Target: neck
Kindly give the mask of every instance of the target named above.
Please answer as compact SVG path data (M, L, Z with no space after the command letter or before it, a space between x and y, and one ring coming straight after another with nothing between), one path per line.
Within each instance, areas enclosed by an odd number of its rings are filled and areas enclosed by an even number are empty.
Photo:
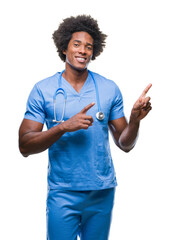
M80 82L84 83L87 78L88 74L88 72L87 68L82 70L79 70L72 67L68 64L66 62L65 70L63 74L63 76L68 82L75 83L82 83Z

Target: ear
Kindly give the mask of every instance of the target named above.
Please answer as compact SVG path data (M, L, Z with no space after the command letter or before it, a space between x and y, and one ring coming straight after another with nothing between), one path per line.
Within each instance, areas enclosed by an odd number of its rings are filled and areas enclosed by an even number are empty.
M63 50L62 52L65 56L66 54L66 50Z

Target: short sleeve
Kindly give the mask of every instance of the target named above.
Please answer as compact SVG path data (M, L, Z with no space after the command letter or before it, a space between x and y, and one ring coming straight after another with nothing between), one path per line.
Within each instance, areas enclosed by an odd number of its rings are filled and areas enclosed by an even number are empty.
M124 117L123 99L121 92L117 85L116 86L115 91L115 95L113 100L111 109L109 119L109 121L114 120L119 118Z
M32 90L28 98L26 109L26 110L24 118L27 119L36 121L41 123L44 124L45 120L44 100L42 93L37 84L36 83Z

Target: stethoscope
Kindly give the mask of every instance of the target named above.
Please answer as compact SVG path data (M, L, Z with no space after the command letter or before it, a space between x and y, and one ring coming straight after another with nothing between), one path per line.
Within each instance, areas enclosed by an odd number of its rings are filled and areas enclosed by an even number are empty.
M64 116L66 103L67 95L65 91L61 86L61 81L62 75L65 70L63 70L60 74L58 82L58 86L59 86L55 93L53 97L54 107L54 118L53 122L59 123L64 122ZM64 97L64 104L62 114L61 120L57 121L56 118L55 105L56 101L56 97L58 94L62 94ZM98 112L96 114L96 118L101 121L105 118L105 116L103 112L102 113L100 103L99 96L98 87L92 72L88 70L88 71L90 74L93 80L95 87L96 93L96 97L98 109Z

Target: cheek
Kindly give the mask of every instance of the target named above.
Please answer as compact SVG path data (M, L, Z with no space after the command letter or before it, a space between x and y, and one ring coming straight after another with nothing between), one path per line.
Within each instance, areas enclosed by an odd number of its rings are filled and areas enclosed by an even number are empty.
M74 55L74 51L66 51L66 57L70 59L72 59Z
M67 62L71 64L72 62L73 64L74 59L72 54L69 53L69 55L67 52L66 56Z

